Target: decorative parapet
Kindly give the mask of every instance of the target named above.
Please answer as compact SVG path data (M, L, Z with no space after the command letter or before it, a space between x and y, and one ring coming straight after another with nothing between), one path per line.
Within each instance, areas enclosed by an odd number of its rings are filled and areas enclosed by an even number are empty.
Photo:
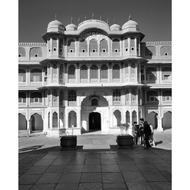
M148 41L150 42L145 42L146 45L171 45L171 41Z
M30 47L35 46L42 47L46 46L46 43L41 42L43 43L37 42L21 42L17 45L22 46L32 46Z

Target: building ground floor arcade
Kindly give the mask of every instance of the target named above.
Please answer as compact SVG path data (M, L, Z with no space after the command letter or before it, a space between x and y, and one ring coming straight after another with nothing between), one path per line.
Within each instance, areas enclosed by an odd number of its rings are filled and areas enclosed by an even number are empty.
M105 91L93 91L88 89L77 97L77 102L72 102L68 103L63 106L57 105L58 106L30 107L19 107L19 130L25 131L31 133L40 131L50 136L57 135L61 133L72 134L79 135L91 131L101 131L102 134L121 134L123 127L128 127L131 132L132 123L137 120L137 124L140 118L143 118L153 125L155 130L162 131L171 128L171 117L172 113L171 109L171 105L149 105L151 104L143 105L139 105L138 96L136 103L130 104L122 103L118 103L123 100L117 101L113 102L113 98L109 92L109 89L105 95Z

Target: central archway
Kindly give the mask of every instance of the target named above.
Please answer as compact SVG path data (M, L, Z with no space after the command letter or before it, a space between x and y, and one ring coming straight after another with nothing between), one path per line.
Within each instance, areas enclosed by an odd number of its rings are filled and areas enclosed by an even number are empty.
M91 112L89 115L89 131L96 131L101 130L101 117L100 113L96 112Z

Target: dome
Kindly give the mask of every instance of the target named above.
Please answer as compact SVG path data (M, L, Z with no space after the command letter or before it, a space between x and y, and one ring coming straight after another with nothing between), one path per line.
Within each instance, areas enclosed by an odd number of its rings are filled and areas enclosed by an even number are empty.
M93 19L88 19L90 20L86 20L82 22L78 25L78 29L80 33L81 32L87 29L94 28L96 28L104 31L108 33L109 31L109 25L105 22L101 20Z
M114 24L110 26L110 30L113 31L119 31L120 29L120 25L116 24Z
M124 25L123 23L122 30L126 30L128 32L135 32L139 31L138 24L138 23L132 20L127 21Z
M65 29L63 25L60 21L56 20L52 21L48 24L47 32L52 32L63 33L63 32Z
M77 26L76 25L71 23L72 24L68 24L66 27L67 32L68 31L72 31L76 30Z

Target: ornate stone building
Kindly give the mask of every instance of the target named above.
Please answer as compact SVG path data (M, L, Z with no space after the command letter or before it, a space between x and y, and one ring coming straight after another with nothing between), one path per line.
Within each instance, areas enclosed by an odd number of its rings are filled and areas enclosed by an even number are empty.
M120 133L120 127L124 125L131 126L134 121L138 122L141 117L146 119L153 125L156 130L162 130L171 128L171 42L166 41L158 42L143 42L144 34L140 32L138 25L135 21L129 20L120 27L117 23L109 26L106 22L99 20L92 19L81 22L78 26L71 24L65 26L56 19L48 24L47 31L43 36L45 43L19 43L19 130L26 130L32 132L41 131L50 135L57 135L61 129L66 129L67 133L79 134L93 130L101 130L102 133Z

